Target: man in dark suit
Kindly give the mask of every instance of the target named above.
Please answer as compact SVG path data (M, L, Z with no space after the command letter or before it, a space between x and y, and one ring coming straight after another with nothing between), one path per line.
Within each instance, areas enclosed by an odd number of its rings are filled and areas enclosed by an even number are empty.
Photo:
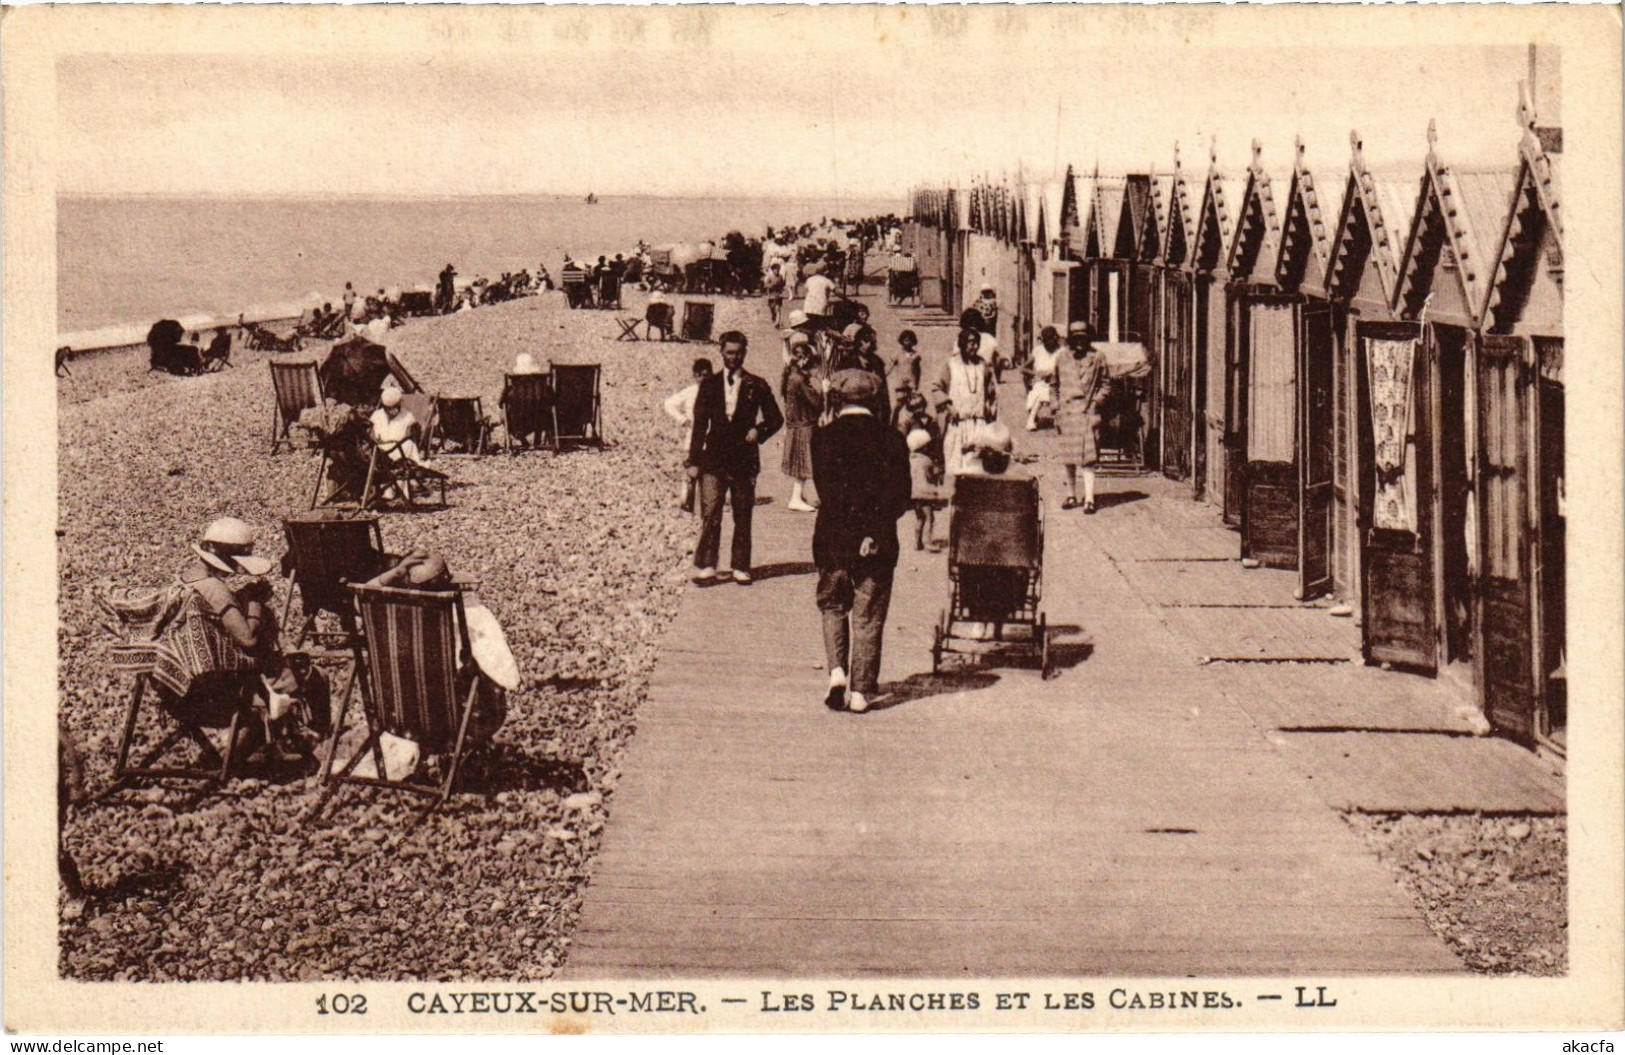
M867 370L841 370L831 377L830 401L836 409L834 421L814 433L811 450L814 481L820 500L813 540L813 557L818 570L817 594L830 677L826 705L862 713L877 696L883 633L899 551L896 522L911 506L911 481L907 445L901 434L875 415L871 406L882 393L883 380Z
M728 331L719 338L724 369L701 382L697 391L687 464L689 476L699 481L701 530L694 557L696 583L715 579L720 545L723 496L731 498L733 526L731 561L733 579L742 585L751 583L751 530L756 480L760 468L759 447L783 426L783 416L767 381L742 369L748 340L738 331Z

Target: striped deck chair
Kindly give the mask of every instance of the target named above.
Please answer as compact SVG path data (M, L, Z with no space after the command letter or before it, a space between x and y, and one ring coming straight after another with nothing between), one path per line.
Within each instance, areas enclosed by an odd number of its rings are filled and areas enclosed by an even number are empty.
M433 453L483 455L489 441L490 423L485 415L481 398L477 396L452 396L436 395L434 399L435 429L428 439L428 449Z
M312 360L300 361L273 361L269 363L275 396L275 407L273 420L271 454L275 454L281 446L295 446L289 431L306 409L324 407L324 394L316 362Z
M469 728L478 692L478 678L461 670L460 657L471 655L461 591L427 591L354 584L351 588L360 618L363 661L362 697L368 734L359 749L335 774L334 769L348 705L347 697L333 729L323 776L329 787L311 813L318 814L340 783L352 783L402 790L433 798L437 806L451 795L468 743ZM449 755L444 780L438 785L413 781L410 773L390 780L380 739L386 733L415 742L423 755ZM377 776L355 776L356 767L370 754Z
M601 366L597 364L552 364L553 392L553 427L555 444L573 443L588 444L602 447L604 443L601 427Z
M553 380L550 374L505 374L504 388L500 401L503 417L506 448L510 454L516 453L516 445L540 446L543 436L548 436L556 447L552 409L554 400Z
M106 624L117 640L111 648L113 672L134 677L113 767L114 784L98 798L124 788L137 778L201 780L212 784L226 781L238 753L238 731L254 717L253 704L259 679L254 664L209 619L196 592L177 583L159 589L97 597L98 606L111 618ZM155 697L170 726L137 762L131 759L145 702ZM193 764L159 765L160 761L182 740L190 740L201 752ZM225 732L219 743L209 737L208 729Z

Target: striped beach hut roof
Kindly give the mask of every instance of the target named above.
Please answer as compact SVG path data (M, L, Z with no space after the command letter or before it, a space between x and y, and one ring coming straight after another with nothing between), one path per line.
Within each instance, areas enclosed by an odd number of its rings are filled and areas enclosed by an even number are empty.
M1041 217L1043 205L1043 186L1036 181L1024 184L1022 188L1022 241L1033 244L1041 243Z
M1510 333L1517 324L1552 334L1562 333L1563 225L1561 206L1561 151L1560 129L1540 129L1525 85L1521 85L1519 117L1524 129L1513 198L1492 259L1493 269L1486 288L1486 298L1480 324L1492 333ZM1524 318L1540 286L1550 289L1549 298L1537 298L1547 307L1533 318Z
M1438 151L1436 128L1430 123L1427 161L1415 211L1400 259L1398 292L1392 307L1402 317L1418 318L1425 307L1436 316L1461 325L1475 326L1481 313L1492 271L1491 251L1484 248L1503 227L1510 209L1517 178L1517 169L1457 170L1445 164ZM1438 281L1440 271L1454 274L1454 281Z
M1044 217L1043 236L1047 243L1053 244L1061 241L1064 230L1062 219L1063 203L1069 178L1052 180L1042 185L1041 202Z
M1305 285L1318 292L1323 292L1330 261L1330 226L1337 219L1321 202L1313 176L1305 161L1305 146L1300 136L1295 143L1295 163L1283 206L1280 250L1274 267L1275 283L1284 289L1295 290Z

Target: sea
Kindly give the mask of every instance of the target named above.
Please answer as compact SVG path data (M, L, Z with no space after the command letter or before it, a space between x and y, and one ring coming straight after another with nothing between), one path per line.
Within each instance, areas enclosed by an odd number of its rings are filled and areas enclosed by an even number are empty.
M58 342L79 350L139 343L154 320L174 317L193 330L217 323L292 317L316 303L339 302L346 281L362 293L431 287L444 265L453 264L463 280L546 265L556 282L565 253L586 258L630 252L640 239L650 245L718 239L731 230L760 237L767 228L902 212L903 200L605 197L590 205L579 197L266 198L62 196L58 197Z

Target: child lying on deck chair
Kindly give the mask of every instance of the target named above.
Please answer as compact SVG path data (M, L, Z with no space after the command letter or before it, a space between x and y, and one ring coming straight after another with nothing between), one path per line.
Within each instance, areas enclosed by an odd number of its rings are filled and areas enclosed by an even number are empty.
M402 558L399 563L370 580L368 585L427 591L461 591L470 655L458 656L458 691L466 694L471 680L477 680L478 689L468 731L470 745L487 744L507 719L506 692L517 689L520 683L519 669L495 615L479 601L472 589L464 589L455 581L445 560L439 555L418 549ZM385 779L402 780L412 775L421 760L417 743L390 730L382 735L380 742L386 769ZM358 763L355 776L378 777L371 754Z

